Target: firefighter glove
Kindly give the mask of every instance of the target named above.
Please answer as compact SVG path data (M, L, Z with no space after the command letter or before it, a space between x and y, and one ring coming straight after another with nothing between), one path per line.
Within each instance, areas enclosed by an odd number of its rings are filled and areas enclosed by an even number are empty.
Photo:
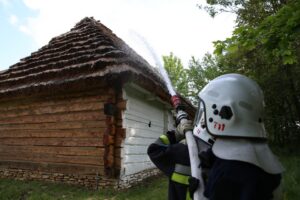
M189 193L191 198L193 198L193 195L194 193L197 189L199 185L199 181L198 179L194 177L190 177L188 181L189 183Z
M183 119L177 126L176 130L177 134L184 136L187 131L192 131L193 129L192 121L190 120Z

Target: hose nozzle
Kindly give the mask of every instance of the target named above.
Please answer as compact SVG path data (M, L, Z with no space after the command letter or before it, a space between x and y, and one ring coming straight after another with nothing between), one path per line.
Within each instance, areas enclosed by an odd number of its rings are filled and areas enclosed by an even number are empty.
M171 97L171 101L173 105L174 108L177 108L181 103L181 102L180 98L176 95L175 95Z
M179 110L185 111L183 110L185 110L185 106L182 104L180 99L179 96L175 95L171 97L171 101L173 105L173 106L176 110L177 113Z

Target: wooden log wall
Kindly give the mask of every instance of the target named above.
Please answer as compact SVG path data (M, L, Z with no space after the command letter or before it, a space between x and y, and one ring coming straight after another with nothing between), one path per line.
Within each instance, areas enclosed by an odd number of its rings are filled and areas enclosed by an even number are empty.
M108 131L107 126L107 117L104 113L104 104L111 98L112 93L108 93L107 90L98 90L97 93L79 93L72 95L67 95L50 98L34 98L9 102L0 102L0 168L21 169L42 171L44 172L89 175L105 176L103 159L105 154L105 146L103 140L104 133Z
M118 89L111 89L108 91L110 98L106 102L114 106L115 110L114 115L106 115L106 122L107 126L104 135L104 158L105 176L113 178L119 178L120 171L121 167L121 145L126 136L126 130L122 126L122 113L126 108L126 101L122 97L122 90Z

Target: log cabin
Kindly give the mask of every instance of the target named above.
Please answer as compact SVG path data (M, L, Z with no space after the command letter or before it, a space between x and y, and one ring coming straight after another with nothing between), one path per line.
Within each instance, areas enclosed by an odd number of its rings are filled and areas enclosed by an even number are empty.
M41 180L74 184L95 188L104 188L110 186L121 188L128 187L150 176L157 175L158 171L149 159L146 152L149 144L155 140L163 133L174 126L170 96L159 73L109 29L93 18L87 18L83 19L68 32L52 39L49 43L0 73L0 177L27 180ZM195 109L188 101L182 99L185 104L190 115L194 114Z

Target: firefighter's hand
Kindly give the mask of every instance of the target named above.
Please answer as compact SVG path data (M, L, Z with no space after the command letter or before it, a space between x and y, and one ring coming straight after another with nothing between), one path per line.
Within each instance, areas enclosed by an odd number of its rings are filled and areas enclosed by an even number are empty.
M176 130L177 134L182 135L180 136L185 136L185 133L188 131L192 131L193 129L192 121L190 120L183 119L177 126Z
M190 177L188 180L189 184L189 193L191 198L193 198L193 196L194 192L198 189L199 185L199 181L198 179L194 177Z

